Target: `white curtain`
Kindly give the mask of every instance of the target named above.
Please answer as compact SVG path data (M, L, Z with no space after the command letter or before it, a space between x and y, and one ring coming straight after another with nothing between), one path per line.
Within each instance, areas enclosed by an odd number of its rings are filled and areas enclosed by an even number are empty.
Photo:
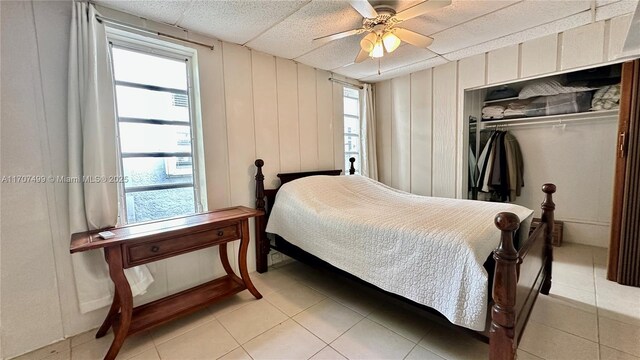
M115 109L115 102L108 46L104 25L96 20L96 11L93 5L82 2L74 2L73 7L69 62L68 113L69 176L81 178L85 176L115 176L118 172ZM70 233L115 226L118 219L118 189L115 183L88 183L80 182L69 184ZM112 299L113 290L102 251L97 250L72 255L72 260L80 311L84 313L109 305ZM125 271L134 295L142 294L153 281L153 277L145 265Z
M361 94L361 115L360 132L361 136L360 151L362 162L360 165L360 170L361 174L375 180L378 180L377 154L376 151L376 129L375 104L372 84L364 84Z

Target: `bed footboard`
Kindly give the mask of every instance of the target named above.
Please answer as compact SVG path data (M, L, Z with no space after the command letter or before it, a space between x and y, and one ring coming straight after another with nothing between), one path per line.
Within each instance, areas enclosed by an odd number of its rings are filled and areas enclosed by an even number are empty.
M539 291L548 296L551 285L551 277L553 254L552 239L555 204L552 199L552 195L557 190L554 184L545 184L542 188L546 198L542 204L542 220L540 225L522 245L519 251L514 246L514 234L520 225L520 220L514 213L502 212L495 217L495 226L501 230L501 238L499 246L494 252L495 266L493 289L493 299L494 303L491 309L491 323L489 331L490 345L490 352L489 356L491 360L511 360L515 358L518 343L536 299Z

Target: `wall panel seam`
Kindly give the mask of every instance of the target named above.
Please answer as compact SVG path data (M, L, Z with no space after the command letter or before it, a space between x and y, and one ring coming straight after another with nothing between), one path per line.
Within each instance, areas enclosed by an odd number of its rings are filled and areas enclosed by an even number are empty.
M485 69L484 74L484 85L487 85L489 82L488 76L489 70L489 61L488 52L485 52L484 55L485 59L484 64Z
M603 55L601 61L607 61L609 58L610 33L611 31L611 19L608 19L604 21L604 32L603 51Z
M250 75L252 80L251 83L252 87L251 91L252 95L252 106L253 108L252 117L254 137L253 139L254 145L254 156L253 154L254 160L257 156L257 144L256 123L255 116L256 110L255 105L256 107L255 94L255 88L253 83L254 79L253 70L253 62L254 60L253 55L254 53L252 49L250 52Z
M226 90L225 64L224 49L224 45L220 46L221 55L222 75L222 88L224 99L222 103L224 107L225 125L226 138L227 138L226 154L227 164L231 163L229 148L230 141L229 136L229 129L228 124L229 120L228 117L228 113L226 110L226 101L227 97ZM227 200L227 204L232 204L231 193L231 171L227 171L227 181L228 185Z
M301 134L301 130L300 107L300 88L299 83L300 79L299 72L299 64L294 62L296 70L296 93L297 113L296 111L297 117L297 122L298 124L297 129L298 135L297 133L298 140L299 160L299 168L298 166L299 171L302 171L302 153Z
M408 93L409 101L409 158L408 166L409 170L409 192L412 192L413 186L413 182L412 175L413 171L412 167L413 147L413 139L411 135L413 130L413 112L411 111L412 93L412 77L409 73L408 77L409 81L409 95Z
M38 39L38 32L34 4L30 2L30 7L33 30L34 43L35 47L35 61L32 57L31 66L36 72L33 84L33 89L34 97L40 106L35 105L36 113L40 121L37 125L39 140L41 161L44 169L48 174L52 174L51 163L52 165L51 154L52 154L50 144L48 140L49 134L46 107L46 102L44 92L44 82L42 76L42 64L39 44ZM58 224L56 211L52 211L51 206L55 207L57 203L55 193L55 184L46 184L45 189L45 195L47 199L47 210L49 230L51 234L49 241L51 248L53 264L56 271L53 271L56 295L58 299L57 308L60 319L60 334L63 338L65 333L62 305L62 297L60 293L61 286L57 270L58 268L58 262L55 255L54 244L55 238L60 238L61 236L59 227L52 224ZM37 88L36 81L39 86L39 92ZM51 199L53 199L53 205L51 205ZM56 220L52 223L52 217Z
M435 70L432 69L431 74L432 75L430 79L431 83L430 85L431 89L431 93L430 95L431 99L430 103L431 121L431 138L430 144L431 150L430 157L431 155L430 168L430 172L429 176L431 177L430 186L430 195L433 196L434 186L433 176L434 172L434 165L435 161L434 156L434 143L433 139L434 135L435 114L434 109L434 92L435 94L434 88ZM486 71L485 74L486 77Z
M460 85L460 62L456 60L456 64L455 75L456 73L455 86L456 86L454 103L455 109L454 121L455 129L455 145L457 149L458 147L459 142L464 146L462 143L463 136L461 131L464 131L464 123L462 129L458 132L459 118L463 115L459 113L461 103L459 98L461 86ZM460 185L462 185L462 174L463 154L454 149L456 158L455 163L455 175L454 181L455 185L454 194L454 198L461 198L464 194L464 189L458 190L458 181L460 181Z
M517 58L518 56L517 63L517 76L516 74L517 79L523 78L522 77L522 49L523 43L519 43L518 46L518 53Z
M318 114L318 106L319 108L318 99L319 96L318 91L318 84L317 80L318 76L318 70L315 68L313 68L314 72L314 83L315 95L316 111L315 115L316 119L316 137L317 141L316 146L317 162L316 167L320 169L320 120Z
M394 129L395 125L394 92L393 79L389 82L390 90L389 89L390 96L390 121L391 127L390 135L391 133L390 140L390 170L391 168L390 181L391 185L393 186L394 181L394 150L393 152L394 146L394 133L395 135Z
M278 173L281 171L282 163L283 163L281 147L281 141L280 137L281 131L280 117L279 98L278 83L277 78L278 80L278 75L277 58L274 58L275 77L276 81L276 104L275 102L276 110L277 122L278 132L277 130L278 136L278 156L279 160Z
M556 61L556 67L555 71L560 71L562 67L562 55L563 51L562 51L564 40L564 33L562 32L560 33L559 33L557 38Z

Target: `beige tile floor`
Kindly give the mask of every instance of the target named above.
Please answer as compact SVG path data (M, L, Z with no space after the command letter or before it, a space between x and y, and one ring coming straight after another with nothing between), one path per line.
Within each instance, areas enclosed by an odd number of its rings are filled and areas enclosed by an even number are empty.
M127 340L118 358L136 360L155 359L487 359L488 346L426 313L399 303L393 299L345 280L339 279L296 262L272 268L267 274L253 274L254 283L264 296L263 300L256 301L246 292L199 312ZM605 280L606 250L597 248L568 244L555 250L554 281L550 296L539 297L520 345L518 355L519 359L554 359L581 360L640 359L640 289L622 286ZM76 360L101 359L111 341L110 335L96 341L93 330L28 354L20 359L71 359Z

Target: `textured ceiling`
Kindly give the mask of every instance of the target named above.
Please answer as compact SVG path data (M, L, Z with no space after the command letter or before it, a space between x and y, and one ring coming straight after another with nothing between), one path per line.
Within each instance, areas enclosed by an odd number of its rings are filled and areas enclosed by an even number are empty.
M319 46L311 41L315 38L338 32L355 29L362 26L362 18L347 2L331 1L312 1L301 9L248 43L247 46L267 53L292 59L301 56Z
M604 19L633 12L639 0L454 0L451 5L402 23L402 27L433 37L435 42L427 50L404 44L394 52L383 57L380 61L369 59L359 64L354 64L362 35L356 35L324 44L311 42L315 38L360 27L363 19L345 0L185 0L181 1L151 0L134 1L112 0L96 0L101 5L153 20L178 26L225 41L242 44L254 49L361 80L373 82L401 75L472 55L488 51ZM392 6L398 12L422 2L421 0L370 0L371 4Z

